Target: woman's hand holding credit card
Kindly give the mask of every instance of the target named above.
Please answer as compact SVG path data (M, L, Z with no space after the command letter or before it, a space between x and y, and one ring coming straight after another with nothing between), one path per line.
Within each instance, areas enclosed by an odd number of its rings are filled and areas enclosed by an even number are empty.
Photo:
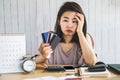
M54 50L59 42L60 42L61 38L58 36L56 36L58 35L51 31L47 32L42 33L42 38L44 43L49 43L50 44L52 49Z
M54 50L60 41L62 39L56 35L58 34L53 33L55 32L50 31L49 32L45 32L41 34L42 36L43 42L45 42L41 45L44 45L41 52L41 53L45 56L43 57L50 58L51 52L52 54Z

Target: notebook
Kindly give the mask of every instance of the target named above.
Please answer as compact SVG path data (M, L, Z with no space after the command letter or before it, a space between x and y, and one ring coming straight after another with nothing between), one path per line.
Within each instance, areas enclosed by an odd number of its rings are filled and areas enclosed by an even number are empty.
M114 70L119 73L120 73L120 64L108 64L108 67Z

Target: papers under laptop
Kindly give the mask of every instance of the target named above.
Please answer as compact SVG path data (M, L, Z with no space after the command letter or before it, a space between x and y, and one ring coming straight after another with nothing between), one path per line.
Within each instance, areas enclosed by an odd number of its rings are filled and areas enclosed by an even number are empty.
M119 73L120 73L120 64L108 64L108 67L114 70Z

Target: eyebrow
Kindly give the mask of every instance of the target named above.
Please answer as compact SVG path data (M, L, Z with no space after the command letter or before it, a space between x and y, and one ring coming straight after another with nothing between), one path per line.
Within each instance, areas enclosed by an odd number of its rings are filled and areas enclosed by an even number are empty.
M63 18L69 19L69 18L64 16Z
M70 19L68 17L64 16L63 18ZM74 20L76 20L76 18L71 19Z

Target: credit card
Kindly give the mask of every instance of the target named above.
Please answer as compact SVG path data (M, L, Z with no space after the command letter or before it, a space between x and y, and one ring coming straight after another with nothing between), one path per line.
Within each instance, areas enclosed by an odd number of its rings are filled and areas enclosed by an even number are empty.
M46 32L42 33L42 38L44 43L48 43L50 32Z
M50 44L52 49L54 50L58 44L60 42L61 38L57 36L55 36L51 42Z
M60 41L62 39L58 36L56 36L58 35L51 31L48 32L46 32L42 33L42 38L44 43L49 43L50 44L52 49L54 50Z

